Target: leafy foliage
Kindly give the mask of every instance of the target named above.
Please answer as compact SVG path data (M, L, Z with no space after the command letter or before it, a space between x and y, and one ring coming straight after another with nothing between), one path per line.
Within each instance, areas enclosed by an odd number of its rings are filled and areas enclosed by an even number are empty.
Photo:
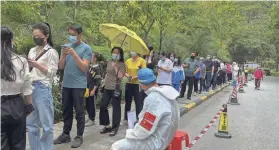
M279 2L269 1L250 2L222 1L209 2L201 1L190 2L186 1L85 1L1 1L1 25L7 25L14 31L15 35L14 41L16 45L16 49L19 53L26 54L34 45L31 34L31 26L37 22L47 22L51 25L55 48L60 52L61 45L67 42L67 29L70 24L76 22L80 23L83 27L83 37L84 41L91 45L92 49L103 54L105 58L109 58L111 49L109 41L99 32L99 24L104 23L114 23L125 26L139 34L148 45L153 45L155 50L174 51L183 58L188 57L191 51L198 52L203 56L208 54L215 55L225 61L236 61L240 63L251 61L261 62L278 71L279 57ZM57 106L56 115L60 116L60 104L55 102ZM55 96L55 101L60 98ZM58 93L54 87L54 93Z

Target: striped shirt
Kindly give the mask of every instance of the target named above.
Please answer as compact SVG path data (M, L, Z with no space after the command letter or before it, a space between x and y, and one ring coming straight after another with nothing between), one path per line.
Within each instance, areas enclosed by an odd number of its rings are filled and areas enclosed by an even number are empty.
M116 72L114 68L112 66L112 62L111 60L107 62L106 74L105 81L105 89L112 90L114 90L116 86ZM119 70L120 73L125 74L126 70L126 67L124 63L123 62L119 62L118 66ZM120 80L120 85L121 83L121 78Z

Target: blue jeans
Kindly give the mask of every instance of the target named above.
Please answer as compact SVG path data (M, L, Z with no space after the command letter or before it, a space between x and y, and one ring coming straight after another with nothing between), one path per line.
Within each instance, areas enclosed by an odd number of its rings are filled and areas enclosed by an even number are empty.
M174 87L179 93L180 88L180 84L172 84L173 89Z
M205 77L206 81L205 83L206 85L206 91L209 91L209 89L211 85L211 72L206 72L206 79Z
M46 86L40 82L34 82L33 85L34 88L32 96L32 104L35 109L27 118L27 124L29 140L31 150L53 150L53 125L54 115L53 100L51 88L50 88ZM42 135L41 136L40 129L41 125L43 129Z

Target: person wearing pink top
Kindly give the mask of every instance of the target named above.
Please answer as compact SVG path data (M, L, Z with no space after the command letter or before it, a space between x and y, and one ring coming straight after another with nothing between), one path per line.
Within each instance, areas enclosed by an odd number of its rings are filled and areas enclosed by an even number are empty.
M261 71L260 67L259 65L254 73L255 81L255 89L258 89L259 91L260 85L261 80L263 80L263 76L264 74L262 70Z

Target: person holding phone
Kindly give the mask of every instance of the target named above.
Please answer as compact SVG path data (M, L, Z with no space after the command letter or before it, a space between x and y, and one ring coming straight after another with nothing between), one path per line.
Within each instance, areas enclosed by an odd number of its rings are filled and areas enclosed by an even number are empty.
M99 133L103 134L109 133L109 136L114 136L117 134L119 127L121 119L121 83L124 76L126 72L126 67L124 61L124 53L122 48L120 47L113 47L111 51L111 58L107 63L106 73L105 78L105 83L104 92L101 99L100 106L99 118L100 120L100 125L104 126L104 128ZM109 117L108 106L111 102L113 108L112 117L112 126L110 126L110 121Z
M172 81L172 77L173 63L168 57L167 59L167 54L165 52L161 52L159 58L161 59L158 61L157 70L158 73L157 78L157 82L160 86L163 85L171 85Z
M53 45L52 40L51 29L48 23L41 22L36 24L32 28L33 40L36 45L36 47L30 49L28 56L28 60L30 68L30 72L33 78L33 84L32 84L34 88L32 96L33 98L32 103L35 109L27 118L27 124L29 139L30 146L32 150L45 149L49 150L53 150L53 130L54 110L52 92L52 87L53 79L56 75L58 67L59 56L56 50L52 48ZM43 132L41 133L40 128L41 124L43 128Z
M85 90L87 86L87 79L86 77L90 62L92 59L92 51L90 46L82 41L82 31L83 33L82 27L78 24L72 24L68 29L68 39L71 43L65 44L62 48L62 53L59 62L59 68L64 69L62 91L62 100L64 124L63 129L63 133L58 137L54 140L54 144L59 144L66 143L71 141L70 132L72 128L73 118L73 106L75 109L75 113L76 113L75 117L77 121L77 135L72 142L71 147L73 148L77 148L81 146L83 142L83 134L85 126L85 115L83 107L84 105L84 96Z
M194 76L198 73L200 69L199 66L199 62L195 59L196 55L196 53L192 52L190 58L185 59L182 65L184 69L185 75L185 80L182 85L181 88L180 94L180 98L183 98L186 91L186 86L188 82L188 86L187 99L190 100L191 100L192 91L193 91Z
M1 29L1 150L25 150L26 144L26 115L30 114L34 109L31 102L32 94L32 81L31 76L29 72L29 66L26 58L20 56L14 52L13 45L13 33L8 27L2 26Z
M132 99L134 99L136 110L136 116L138 116L138 115L142 109L143 104L140 98L139 83L137 75L138 71L142 68L146 68L146 63L144 59L138 56L139 55L135 52L130 52L131 58L127 59L125 63L126 65L126 72L125 76L130 80L126 83L125 92L125 107L124 120L122 121L122 125L127 125L128 123L127 112L132 110L131 109Z

